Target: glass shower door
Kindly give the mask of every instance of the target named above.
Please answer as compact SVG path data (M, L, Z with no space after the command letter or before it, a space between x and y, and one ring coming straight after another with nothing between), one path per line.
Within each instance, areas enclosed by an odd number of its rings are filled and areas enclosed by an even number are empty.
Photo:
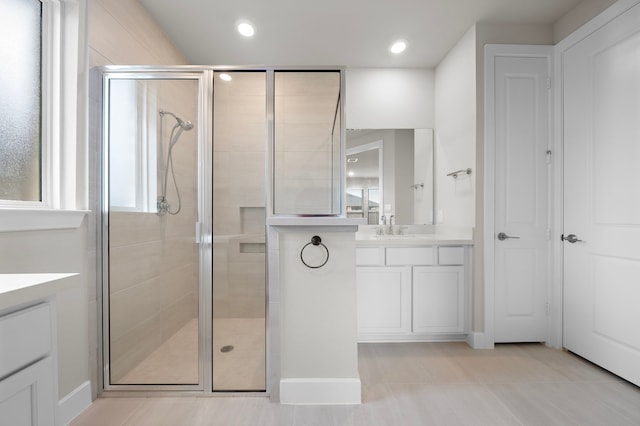
M152 75L145 73L106 75L104 83L106 97L104 169L104 251L105 297L108 303L104 318L106 323L105 346L105 387L148 385L167 388L202 388L200 288L201 252L195 231L203 213L200 198L200 116L199 106L202 78L200 74Z
M265 225L266 133L266 72L262 71L214 72L213 186L213 391L264 391L266 387L265 351L266 331L265 317L266 311Z

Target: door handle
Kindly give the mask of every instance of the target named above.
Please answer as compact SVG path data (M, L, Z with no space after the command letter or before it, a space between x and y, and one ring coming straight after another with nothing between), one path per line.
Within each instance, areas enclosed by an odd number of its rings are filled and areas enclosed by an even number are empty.
M586 241L580 239L574 234L568 234L565 238L564 234L562 235L561 236L561 240L564 241L568 241L569 243L584 242Z
M518 236L510 236L503 232L501 232L497 235L497 239L501 241L503 241L507 239L520 239L520 237Z

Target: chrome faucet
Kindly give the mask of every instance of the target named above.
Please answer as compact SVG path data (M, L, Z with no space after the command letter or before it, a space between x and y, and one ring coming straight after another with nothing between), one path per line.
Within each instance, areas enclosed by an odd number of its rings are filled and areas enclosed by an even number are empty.
M377 232L378 235L384 235L385 233L386 219L387 221L386 216L382 215L380 218L380 225Z
M395 216L393 215L391 215L389 219L389 223L387 231L388 234L391 235L393 234L393 228L395 220Z

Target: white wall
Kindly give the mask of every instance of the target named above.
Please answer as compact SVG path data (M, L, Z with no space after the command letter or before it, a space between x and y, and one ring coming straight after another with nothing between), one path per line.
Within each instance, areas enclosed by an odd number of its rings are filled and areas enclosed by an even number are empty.
M346 129L397 129L434 128L434 71L430 69L393 69L350 68L346 69Z
M476 65L475 60L476 38L476 29L474 25L463 37L436 68L435 77L435 149L436 155L435 176L435 191L436 223L464 227L473 227L475 223L475 197L476 123ZM457 179L445 176L450 172L471 167L473 171L471 175L462 175Z
M279 236L279 253L281 369L282 402L292 402L292 397L286 393L282 385L292 379L301 384L299 388L301 395L295 396L298 401L313 402L313 394L323 386L318 379L333 383L332 392L323 396L320 403L359 403L360 392L357 351L355 261L355 229L337 233L335 229L317 227L281 232ZM313 235L319 235L329 251L330 257L325 266L317 269L311 269L303 265L300 258L301 250L310 240ZM306 262L314 267L318 265L326 258L321 246L307 246L303 254ZM350 381L346 388L351 388L351 384L357 383L357 401L341 399L340 395L345 386L345 381Z

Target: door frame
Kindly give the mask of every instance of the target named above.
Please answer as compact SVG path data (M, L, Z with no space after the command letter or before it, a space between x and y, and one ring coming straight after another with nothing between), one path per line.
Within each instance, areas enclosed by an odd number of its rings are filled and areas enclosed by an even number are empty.
M211 386L211 371L212 347L209 339L211 327L211 304L206 302L212 298L211 286L206 284L211 282L211 215L208 209L211 204L211 153L208 141L212 140L212 108L207 102L207 94L212 92L212 72L203 67L169 66L165 67L127 66L104 66L93 70L94 85L93 89L98 91L99 101L99 122L100 134L96 136L96 178L93 189L96 195L97 223L96 253L98 257L96 266L97 282L97 291L100 296L98 310L98 394L103 396L106 391L112 394L131 392L142 395L152 395L158 392L206 392ZM144 81L155 80L171 80L194 81L198 82L197 95L198 114L197 119L197 192L198 200L196 209L199 221L194 223L196 230L195 238L198 245L198 276L197 280L198 292L198 382L189 384L112 384L110 377L111 360L110 355L110 277L109 265L110 259L109 238L109 129L109 88L113 81L130 79Z
M485 123L484 134L484 239L483 243L484 259L484 333L475 333L473 337L473 348L493 348L495 341L495 188L495 136L496 132L495 125L495 58L499 57L546 58L549 62L549 75L553 76L554 64L554 53L553 46L528 45L486 45L484 53L484 65L485 79L484 92L485 96L484 103ZM553 331L557 328L561 329L561 316L554 312L553 308L557 303L554 298L552 271L555 248L552 243L549 248L547 272L547 298L550 302L551 307L547 324L547 344L555 347L560 343L555 340ZM552 151L553 167L548 176L548 223L552 236L554 223L552 191L555 185L555 166L560 163L553 153L555 121L554 107L555 102L553 86L550 81L549 125L550 129L550 137L549 146Z

